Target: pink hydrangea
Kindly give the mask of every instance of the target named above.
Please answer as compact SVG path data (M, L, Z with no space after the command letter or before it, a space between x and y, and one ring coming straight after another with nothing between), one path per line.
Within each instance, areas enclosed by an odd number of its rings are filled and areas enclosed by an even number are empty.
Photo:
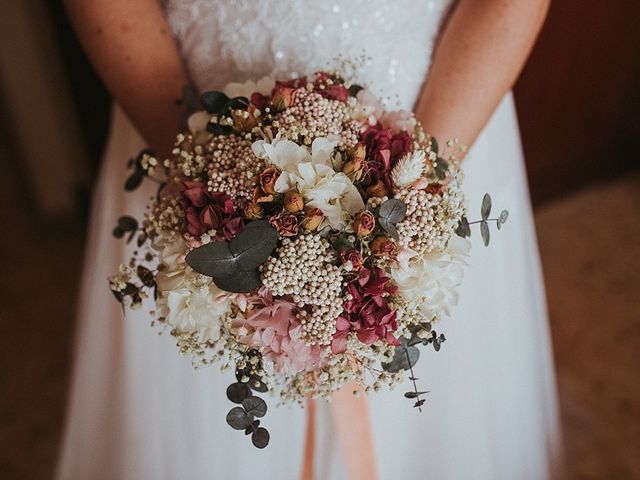
M263 355L274 363L276 371L293 374L309 369L316 369L324 364L326 349L319 346L309 346L301 339L302 327L295 314L296 305L286 300L274 300L266 289L262 289L257 296L246 298L247 302L255 308L249 310L244 318L236 324L243 343L256 348L261 348ZM262 305L256 306L256 301L261 301Z

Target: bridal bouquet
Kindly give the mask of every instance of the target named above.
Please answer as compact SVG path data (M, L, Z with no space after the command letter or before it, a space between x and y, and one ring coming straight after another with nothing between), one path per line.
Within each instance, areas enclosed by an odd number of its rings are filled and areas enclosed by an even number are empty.
M246 432L260 449L268 444L269 434L257 419L265 415L268 406L255 392L277 391L284 402L328 396L346 384L358 385L367 392L401 383L409 370L414 389L405 394L419 409L425 401L416 385L412 369L419 357L418 345L432 345L437 351L446 337L434 331L434 324L455 305L469 246L470 225L465 216L456 142L449 142L444 150L424 132L410 111L389 111L366 89L348 82L335 73L320 72L309 78L281 81L265 78L257 83L231 84L223 92L205 92L200 99L203 109L188 117L188 130L178 136L171 157L162 162L147 150L130 162L132 172L124 188L132 191L146 176L162 183L141 223L126 215L120 218L113 235L137 240L138 248L129 262L109 279L111 290L123 306L137 308L150 296L155 319L170 329L182 354L191 355L199 366L219 361L224 369L233 368L238 380L226 389L229 400L238 404L226 415L229 426ZM490 221L491 198L484 197L479 225L486 244L489 239L488 221L503 225L507 212Z

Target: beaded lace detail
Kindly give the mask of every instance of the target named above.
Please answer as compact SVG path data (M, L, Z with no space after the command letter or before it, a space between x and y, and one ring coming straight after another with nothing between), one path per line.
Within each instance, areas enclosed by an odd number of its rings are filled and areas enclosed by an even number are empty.
M320 69L342 68L338 57L354 61L364 57L364 63L358 70L356 79L395 106L411 108L416 99L428 68L432 50L442 20L452 2L447 0L164 0L164 5L173 33L178 40L187 68L199 89L219 89L228 83L259 79L266 75L278 77L304 75Z

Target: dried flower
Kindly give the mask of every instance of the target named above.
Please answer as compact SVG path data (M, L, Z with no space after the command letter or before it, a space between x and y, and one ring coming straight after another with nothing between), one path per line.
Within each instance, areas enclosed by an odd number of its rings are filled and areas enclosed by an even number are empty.
M276 111L281 111L291 106L295 99L297 88L286 84L282 82L276 82L276 85L273 91L272 98L272 105Z
M272 195L276 193L275 184L280 174L278 170L274 167L267 167L260 175L260 186L263 192L269 195Z
M359 213L354 217L353 226L354 232L359 236L363 237L368 235L374 231L376 223L375 218L372 212L366 210Z
M260 204L256 203L250 203L245 206L244 211L246 218L250 220L255 220L260 219L264 217L264 209Z
M389 194L389 190L385 184L382 180L378 180L373 184L369 186L366 190L366 194L371 197L384 197Z
M363 267L364 261L362 255L359 251L352 249L348 249L350 250L345 250L340 253L341 261L343 265L350 265L350 271L359 271Z
M404 188L409 186L421 178L425 165L425 151L418 151L414 153L406 155L405 157L401 158L392 170L391 177L394 186L399 189Z
M304 215L300 223L303 229L310 232L316 231L318 229L324 218L322 211L318 208L310 207L306 207L304 210Z
M279 236L284 238L285 237L292 237L298 235L298 221L296 216L290 213L282 213L282 214L272 217L269 221L276 229Z
M385 235L379 235L374 238L370 244L370 248L373 255L377 257L392 258L396 257L398 253L398 249L396 245L390 238Z
M284 198L283 205L286 210L291 213L296 213L304 209L304 202L302 196L299 192L294 191L290 191L286 193Z

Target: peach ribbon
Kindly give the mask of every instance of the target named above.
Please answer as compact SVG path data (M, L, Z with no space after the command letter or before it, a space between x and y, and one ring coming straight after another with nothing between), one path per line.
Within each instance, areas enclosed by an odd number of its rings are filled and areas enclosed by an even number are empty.
M349 480L374 480L378 478L366 397L363 393L357 398L352 392L359 388L350 383L334 394L331 406L331 411ZM308 398L306 407L307 415L307 421L304 454L300 480L313 480L315 449L316 421L316 401Z

